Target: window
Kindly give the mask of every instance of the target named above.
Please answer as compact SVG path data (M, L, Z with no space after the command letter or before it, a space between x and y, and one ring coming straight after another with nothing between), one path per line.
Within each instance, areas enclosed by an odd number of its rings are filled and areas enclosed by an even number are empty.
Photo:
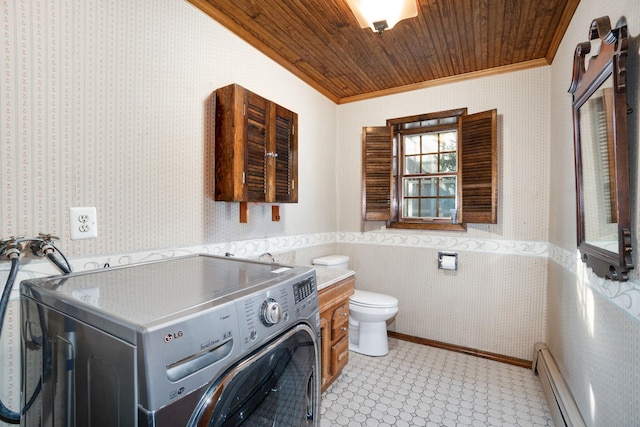
M400 142L401 164L401 196L402 200L400 214L402 219L417 219L429 220L451 218L455 213L457 201L457 128L430 132L422 127L420 134L405 134L402 130L398 133Z
M385 127L368 127L363 129L363 219L368 220L387 221L388 226L400 228L452 229L466 229L466 223L497 223L497 165L496 110L470 115L466 115L466 109L459 109L388 120Z

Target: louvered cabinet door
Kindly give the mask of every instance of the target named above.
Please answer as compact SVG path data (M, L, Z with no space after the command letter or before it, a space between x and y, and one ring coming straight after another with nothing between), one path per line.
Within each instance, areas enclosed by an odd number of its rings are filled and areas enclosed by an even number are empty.
M246 153L245 182L247 194L246 201L255 202L263 202L267 200L267 160L268 138L268 119L270 107L268 101L250 92L246 91L244 111L245 117L246 145Z
M281 106L274 104L273 123L273 149L267 160L273 163L273 172L270 176L268 201L287 203L294 203L298 201L297 164L297 114L292 112Z

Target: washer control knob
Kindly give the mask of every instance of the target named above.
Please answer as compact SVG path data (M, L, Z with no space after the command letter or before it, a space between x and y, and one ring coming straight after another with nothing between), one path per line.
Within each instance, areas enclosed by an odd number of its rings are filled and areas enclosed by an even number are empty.
M282 310L281 306L277 301L272 298L267 298L262 305L262 321L266 326L270 326L275 324L279 322L282 318Z

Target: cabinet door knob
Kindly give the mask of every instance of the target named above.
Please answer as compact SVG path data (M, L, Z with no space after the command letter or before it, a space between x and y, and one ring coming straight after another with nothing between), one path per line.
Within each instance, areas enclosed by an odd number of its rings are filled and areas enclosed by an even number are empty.
M272 157L276 158L278 157L278 153L272 152L267 152L266 155L268 157Z
M347 327L341 327L342 332L343 331L347 331Z

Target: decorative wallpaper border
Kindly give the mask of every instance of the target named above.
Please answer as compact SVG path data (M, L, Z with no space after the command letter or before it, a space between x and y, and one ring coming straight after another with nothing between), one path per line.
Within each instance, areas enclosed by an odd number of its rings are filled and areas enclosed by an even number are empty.
M198 253L221 255L229 253L242 258L255 258L266 252L276 254L319 245L335 243L376 245L490 253L500 255L548 258L576 276L580 284L589 287L636 320L640 321L640 283L632 280L625 282L616 282L602 279L598 277L580 261L579 254L571 252L547 242L504 240L437 236L380 230L367 232L332 232L267 238L179 248L105 255L70 260L74 271L83 271L103 268L107 266L119 266ZM29 278L58 274L48 261L40 260L30 260L22 264L16 283ZM4 262L0 267L0 280L4 283L8 274L9 264ZM11 299L18 298L19 288L16 284L13 290Z
M361 233L350 233L338 232L337 242L342 243L369 244L411 247L446 250L492 253L504 255L517 255L539 257L547 257L549 244L545 242L470 238L459 237L437 236L407 232L392 232L386 230Z
M579 284L587 287L593 290L636 320L640 322L640 283L634 280L630 280L625 282L606 280L595 275L591 269L586 266L586 263L580 262L580 252L572 253L562 248L555 246L551 246L549 258L560 265L566 270L575 274Z

